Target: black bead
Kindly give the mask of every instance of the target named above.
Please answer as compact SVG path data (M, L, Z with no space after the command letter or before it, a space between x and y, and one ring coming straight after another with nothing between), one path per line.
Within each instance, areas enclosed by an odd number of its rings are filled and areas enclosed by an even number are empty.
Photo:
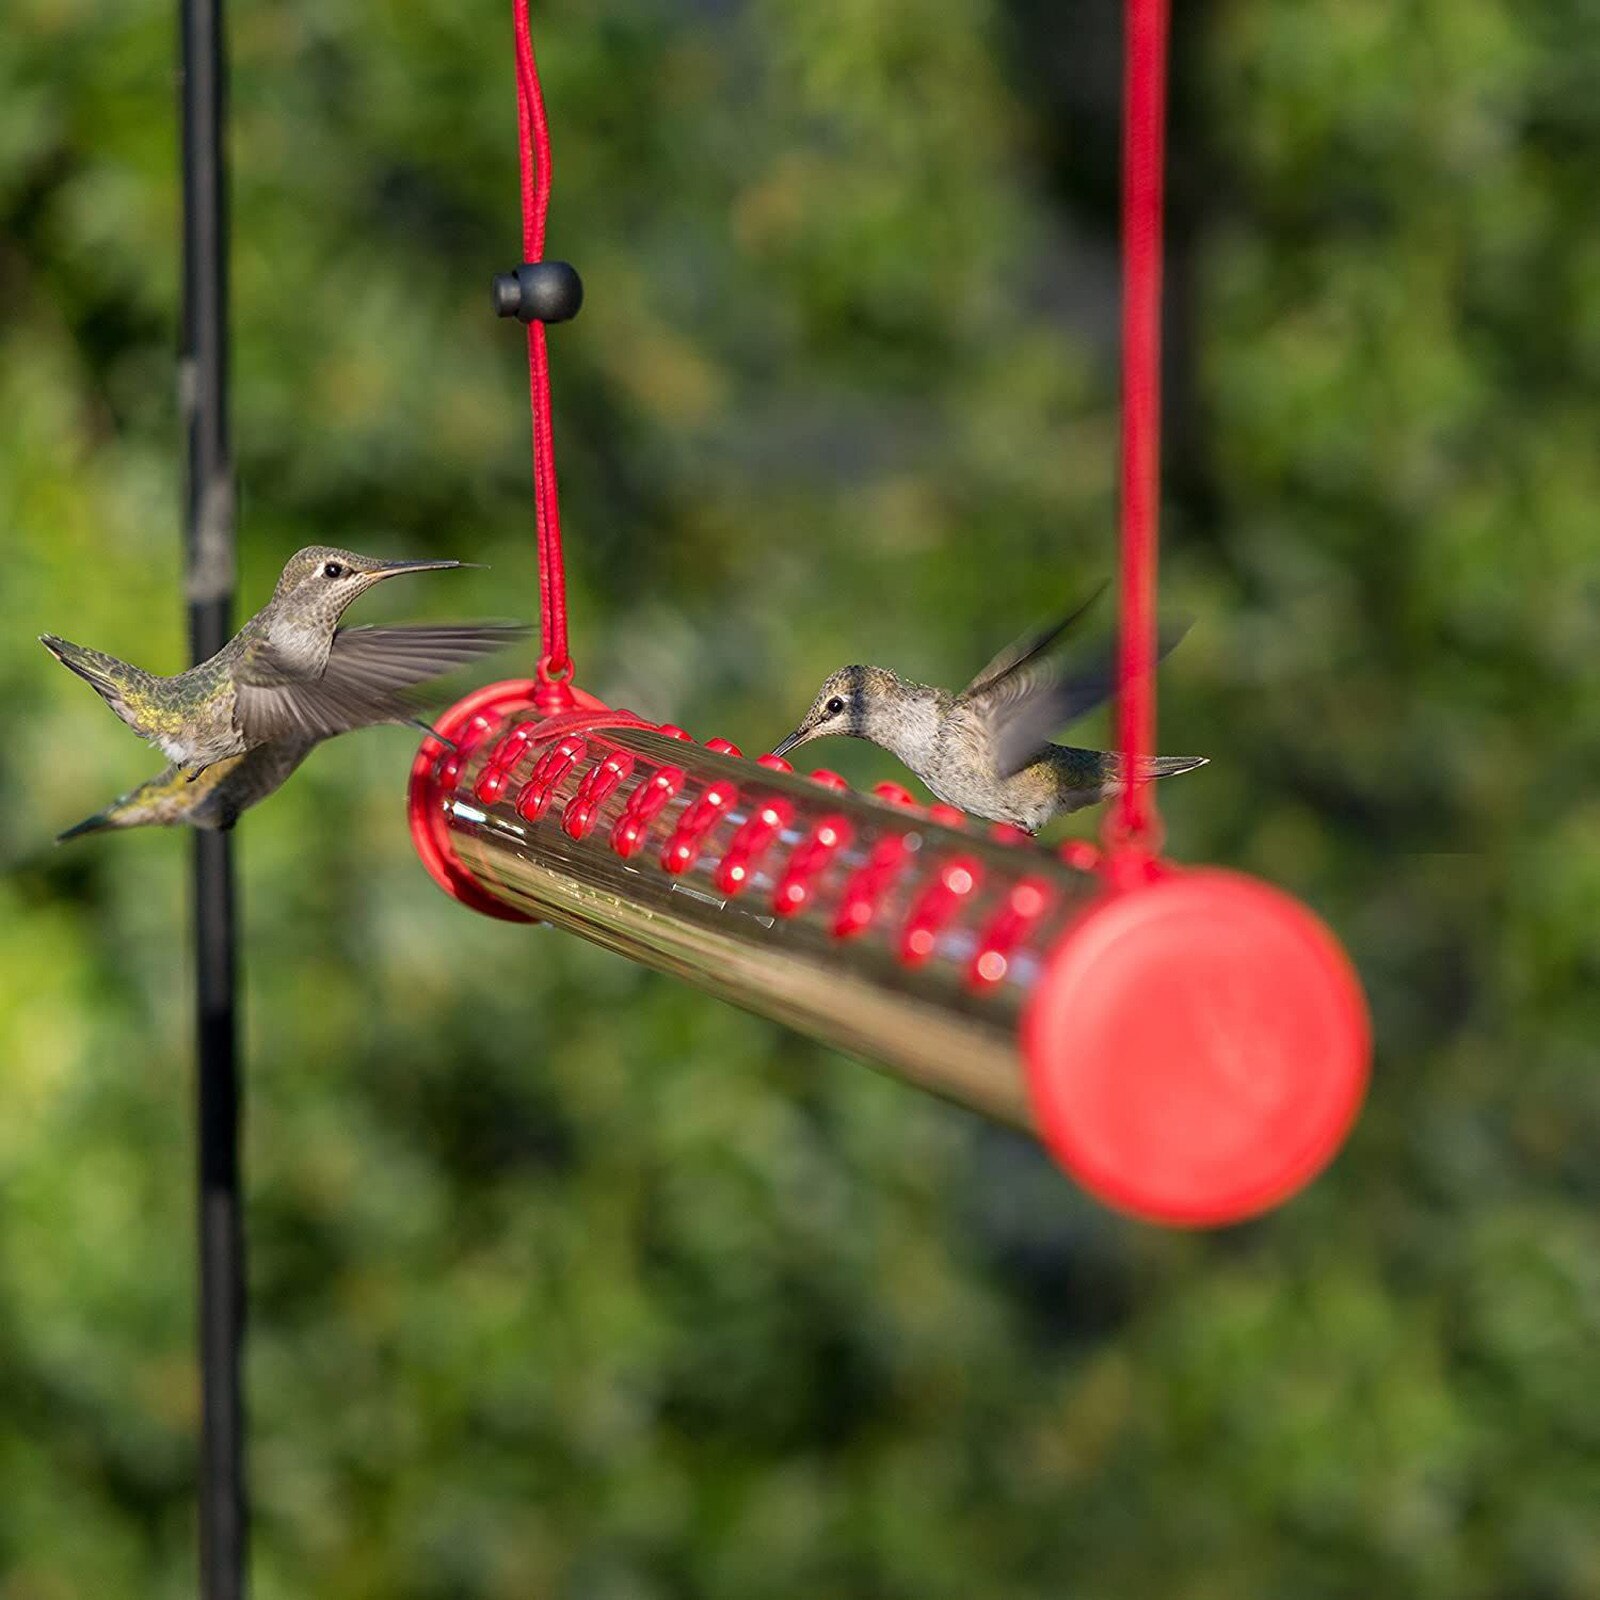
M496 315L502 318L515 317L525 323L537 321L551 323L569 320L577 314L583 302L583 286L577 271L569 264L560 260L521 264L514 272L497 274L492 284L492 301Z

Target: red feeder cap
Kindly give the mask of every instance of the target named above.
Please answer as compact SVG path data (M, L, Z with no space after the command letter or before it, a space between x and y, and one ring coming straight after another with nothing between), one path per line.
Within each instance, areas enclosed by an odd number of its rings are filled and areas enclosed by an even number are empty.
M1259 1213L1298 1191L1331 1160L1354 1120L1369 1072L1370 1024L1360 985L1344 953L1325 926L1296 900L1257 880L1219 869L1175 873L1099 900L1068 931L1054 951L1022 1022L1022 1039L1035 1115L1044 1141L1071 1175L1103 1200L1148 1221L1185 1225L1224 1225Z
M415 847L426 871L449 896L484 914L507 921L528 922L536 920L492 897L476 883L455 855L435 778L436 764L445 747L430 736L423 741L413 765L408 792L408 818ZM445 739L457 740L467 732L476 718L500 719L532 709L537 685L533 680L511 680L487 685L471 692L433 720L433 725ZM575 687L570 690L579 709L597 711L606 709L603 702Z

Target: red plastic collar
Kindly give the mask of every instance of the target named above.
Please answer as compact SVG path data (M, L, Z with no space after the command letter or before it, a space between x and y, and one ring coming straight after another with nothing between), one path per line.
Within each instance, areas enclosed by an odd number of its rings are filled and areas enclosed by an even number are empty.
M425 738L413 763L407 800L408 818L413 841L424 868L444 892L469 908L499 919L524 923L537 920L496 900L477 884L456 856L445 816L445 802L454 788L464 759L490 731L518 712L533 710L538 686L534 680L512 680L491 684L469 693L433 721L438 733L457 747L453 754L438 738ZM607 711L604 703L576 687L571 691L578 709L590 713Z

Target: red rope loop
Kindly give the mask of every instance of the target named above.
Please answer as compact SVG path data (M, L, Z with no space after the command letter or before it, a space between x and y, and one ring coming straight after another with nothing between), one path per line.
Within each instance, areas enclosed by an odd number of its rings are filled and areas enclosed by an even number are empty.
M545 324L535 321L527 325L529 380L543 654L537 677L555 706L571 705L571 697L565 686L574 671L568 649L565 580L551 416L550 388ZM529 25L528 0L513 0L517 79L523 257L529 264L541 261L551 186L552 162L547 119Z
M1162 223L1168 0L1127 0L1123 165L1123 241L1120 628L1118 659L1118 737L1126 785L1106 821L1107 850L1132 865L1160 849L1159 821L1150 783L1137 780L1154 750L1156 641L1155 616L1160 470Z

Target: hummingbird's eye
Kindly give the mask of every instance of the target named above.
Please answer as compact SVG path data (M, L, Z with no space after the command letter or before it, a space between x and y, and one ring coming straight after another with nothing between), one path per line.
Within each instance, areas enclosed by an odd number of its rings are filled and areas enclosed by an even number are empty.
M845 709L845 701L841 698L836 696L829 699L824 709L826 714L832 716L842 714Z
M336 579L345 575L347 568L335 561L328 561L323 568L323 575L330 579Z

